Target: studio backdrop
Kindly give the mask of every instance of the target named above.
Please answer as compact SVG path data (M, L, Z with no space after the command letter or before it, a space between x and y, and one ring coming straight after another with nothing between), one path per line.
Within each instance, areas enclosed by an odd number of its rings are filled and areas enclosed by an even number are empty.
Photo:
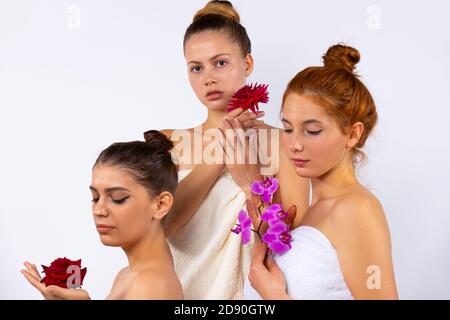
M207 2L202 0L176 1L74 0L0 0L0 299L41 299L39 293L27 283L20 272L24 260L46 265L56 257L81 258L88 271L84 285L94 299L103 299L107 295L116 272L128 263L121 249L101 245L92 217L89 188L92 166L100 151L115 141L143 140L143 132L150 129L189 128L205 120L206 110L197 99L189 85L182 44L183 35L195 12ZM289 80L299 71L308 66L322 64L321 56L329 46L342 42L357 48L362 55L357 71L375 98L379 115L379 122L365 149L369 160L359 171L360 180L382 201L391 232L395 272L400 299L450 299L450 105L448 95L450 87L450 3L444 0L414 1L363 0L319 1L287 0L234 0L234 4L252 40L255 69L248 82L269 83L270 103L264 107L266 123L281 127L279 113L282 94Z

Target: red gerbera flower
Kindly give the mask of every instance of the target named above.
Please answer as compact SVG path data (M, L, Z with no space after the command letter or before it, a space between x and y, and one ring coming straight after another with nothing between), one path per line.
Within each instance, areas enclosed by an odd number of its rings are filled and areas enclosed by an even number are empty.
M269 100L269 94L267 90L268 85L259 84L255 83L255 84L246 85L235 92L230 101L228 105L227 112L231 111L238 108L249 109L255 113L259 110L258 103L267 103Z

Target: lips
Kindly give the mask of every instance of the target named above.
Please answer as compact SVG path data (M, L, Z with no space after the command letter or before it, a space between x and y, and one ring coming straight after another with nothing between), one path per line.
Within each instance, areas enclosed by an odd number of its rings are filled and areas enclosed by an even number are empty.
M113 227L108 225L102 224L97 224L96 226L99 233L106 233L112 230L113 229L115 228Z
M222 98L223 94L223 92L221 91L215 90L213 91L209 91L206 95L207 100L210 101L218 100L218 99Z
M310 160L306 160L298 158L291 158L292 163L297 167L304 167L309 161Z

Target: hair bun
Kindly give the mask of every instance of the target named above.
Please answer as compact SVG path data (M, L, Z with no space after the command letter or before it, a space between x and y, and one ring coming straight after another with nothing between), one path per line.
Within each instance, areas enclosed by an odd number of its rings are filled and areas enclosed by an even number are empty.
M166 152L170 152L170 151L174 146L173 142L165 135L159 131L155 130L150 130L146 132L145 131L144 136L145 140L147 144L156 149L159 150Z
M240 17L236 10L233 7L232 3L229 1L218 0L214 0L207 3L204 8L198 11L193 18L193 22L196 22L206 15L219 15L229 19L239 24L240 22Z
M337 44L329 48L323 57L324 67L332 67L345 69L349 72L353 73L357 63L360 61L360 55L358 50L352 47L341 44Z

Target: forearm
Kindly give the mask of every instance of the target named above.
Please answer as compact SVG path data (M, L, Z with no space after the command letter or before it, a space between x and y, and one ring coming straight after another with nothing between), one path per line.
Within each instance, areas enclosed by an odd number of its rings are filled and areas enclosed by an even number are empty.
M224 167L224 164L199 164L178 184L174 198L174 203L166 221L165 228L166 237L170 238L174 234L184 226L193 216L203 201L206 196L221 174Z

